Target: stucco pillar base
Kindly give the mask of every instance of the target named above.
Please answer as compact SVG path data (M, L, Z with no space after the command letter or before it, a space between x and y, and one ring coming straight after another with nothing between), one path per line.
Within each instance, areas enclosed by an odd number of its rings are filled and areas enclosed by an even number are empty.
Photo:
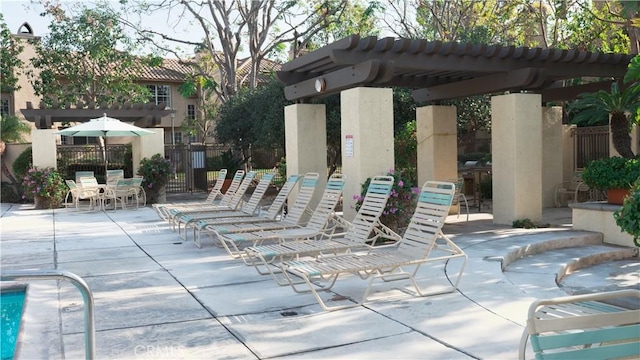
M494 223L501 224L509 224L518 219L528 219L539 222L542 218L542 136L543 132L542 123L541 95L518 93L492 97L492 171L493 213Z
M159 154L164 157L165 156L164 135L164 129L160 128L151 129L155 134L146 135L144 136L134 137L132 141L132 150L133 174L136 175L140 166L140 161L144 158L151 158L154 154Z
M456 108L453 106L424 106L416 109L417 166L418 170L418 186L429 180L443 181L448 180L454 180L458 178L457 159L457 121Z
M343 194L343 206L344 218L350 221L355 217L355 201L353 197L361 193L361 187L367 178L377 175L383 175L394 168L393 94L391 89L385 88L366 88L360 87L347 90L341 93L341 117L342 169L346 179L346 183Z
M296 104L285 107L285 143L287 176L295 174L303 175L308 172L316 172L320 174L317 189L310 203L310 208L315 208L321 197L326 184L327 172L326 118L326 108L324 104ZM295 199L298 190L292 192L290 199Z
M40 167L52 167L57 169L57 154L56 139L58 135L54 134L59 130L53 129L34 129L31 131L32 147L32 165Z

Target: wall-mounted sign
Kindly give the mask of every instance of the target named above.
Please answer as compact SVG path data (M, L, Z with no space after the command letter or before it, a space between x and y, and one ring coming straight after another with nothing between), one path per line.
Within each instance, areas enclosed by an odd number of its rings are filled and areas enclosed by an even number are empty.
M354 142L353 135L346 135L345 138L345 153L346 157L353 157L354 155Z

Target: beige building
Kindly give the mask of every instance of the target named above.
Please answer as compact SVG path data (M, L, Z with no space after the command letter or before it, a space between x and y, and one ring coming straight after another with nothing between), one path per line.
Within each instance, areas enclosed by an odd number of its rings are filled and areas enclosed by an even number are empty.
M194 119L198 113L196 96L186 98L178 93L178 88L184 81L190 70L188 66L180 64L178 60L172 59L164 59L162 65L158 67L144 67L143 72L139 77L139 84L147 86L152 95L149 103L156 104L164 103L166 107L176 110L173 115L163 117L153 127L158 128L164 128L164 144L178 144L202 141L183 132L181 126L185 119L190 118ZM20 118L25 119L20 110L26 108L29 102L37 108L41 100L35 93L26 74L29 71L38 71L31 67L30 59L36 55L34 47L27 40L39 40L29 23L23 23L14 36L22 42L23 50L19 57L25 66L19 74L18 89L9 93L1 93L0 98L0 110L3 115L14 115ZM69 138L60 139L61 143L68 144L84 144L97 141L95 138ZM53 128L61 125L53 123ZM36 127L32 122L28 122L34 128Z

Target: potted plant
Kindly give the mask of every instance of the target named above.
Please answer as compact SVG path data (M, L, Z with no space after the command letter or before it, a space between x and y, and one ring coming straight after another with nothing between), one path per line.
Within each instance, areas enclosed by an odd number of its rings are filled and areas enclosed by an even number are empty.
M45 209L58 208L62 203L64 197L68 189L64 179L58 171L52 167L47 167L41 168L34 166L28 169L22 180L22 185L24 192L22 198L33 199L35 204L35 209Z
M169 175L172 174L172 166L169 160L166 159L159 154L155 154L150 158L143 158L140 162L140 167L137 174L143 176L142 186L145 191L147 203L151 204L159 202L160 197L165 193L165 186L168 180Z
M622 201L631 188L633 183L640 177L640 158L636 157L631 159L615 156L613 157L591 161L586 167L582 175L583 182L591 188L606 191L607 193L608 202L614 204L622 204Z
M634 245L640 248L640 179L636 181L634 186L627 197L625 199L623 203L622 208L615 212L614 211L614 216L616 223L621 229L623 231L633 236Z

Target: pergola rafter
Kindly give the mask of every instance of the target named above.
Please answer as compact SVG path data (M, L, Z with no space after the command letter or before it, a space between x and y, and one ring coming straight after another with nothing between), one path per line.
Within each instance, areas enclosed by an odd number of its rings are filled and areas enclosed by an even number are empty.
M437 102L441 100L508 91L526 91L542 93L544 102L572 99L582 89L592 90L608 89L611 82L622 78L633 55L581 51L577 50L553 49L431 41L419 39L361 37L352 35L288 62L277 73L278 79L285 84L286 99L302 101L359 86L386 87L412 87L414 100L421 102ZM564 80L578 77L587 77L600 80L586 87L564 86Z

